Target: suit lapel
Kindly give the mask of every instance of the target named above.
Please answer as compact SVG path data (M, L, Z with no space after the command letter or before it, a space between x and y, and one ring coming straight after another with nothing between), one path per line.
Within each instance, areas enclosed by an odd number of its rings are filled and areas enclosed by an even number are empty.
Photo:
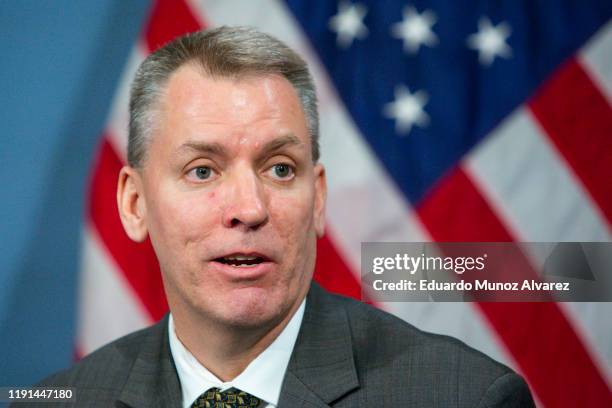
M327 407L332 402L338 399L359 386L354 360L349 322L342 304L335 300L315 283L313 283L306 300L306 308L301 328L287 369L287 373L284 380L279 401L279 407Z
M148 336L143 343L132 367L128 378L119 396L119 400L131 407L171 407L180 408L182 395L177 373L170 352L168 334L168 315L163 320L152 328Z

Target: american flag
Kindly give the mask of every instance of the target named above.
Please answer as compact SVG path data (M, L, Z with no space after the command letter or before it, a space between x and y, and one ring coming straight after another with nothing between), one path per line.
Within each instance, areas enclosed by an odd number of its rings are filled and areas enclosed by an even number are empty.
M306 58L314 76L320 101L322 161L327 169L329 189L327 235L319 242L315 279L331 291L359 298L360 243L380 241L611 241L612 231L612 5L610 1L389 1L157 0L125 66L93 167L83 245L77 348L81 356L120 336L158 321L167 311L158 265L149 242L136 245L125 234L118 218L115 197L117 175L126 158L129 84L137 67L147 54L180 34L219 25L249 25L280 38ZM540 407L611 406L612 328L611 303L389 303L377 305L426 330L453 335L519 371L527 380Z

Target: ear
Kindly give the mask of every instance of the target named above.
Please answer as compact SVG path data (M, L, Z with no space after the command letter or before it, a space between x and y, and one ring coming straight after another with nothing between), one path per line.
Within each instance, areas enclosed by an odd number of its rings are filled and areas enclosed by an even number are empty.
M123 227L129 237L136 242L141 242L145 240L148 234L145 221L146 211L146 207L143 192L143 187L141 175L137 170L129 166L124 166L120 171L117 188L117 202L119 213Z
M314 166L315 188L314 217L315 229L318 238L320 238L324 235L325 229L325 213L327 193L327 188L325 170L322 164L318 163Z

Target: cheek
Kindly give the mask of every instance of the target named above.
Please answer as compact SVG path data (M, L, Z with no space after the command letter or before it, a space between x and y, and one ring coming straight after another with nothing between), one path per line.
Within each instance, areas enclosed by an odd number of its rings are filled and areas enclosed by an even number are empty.
M152 202L152 210L151 219L154 224L150 227L152 240L164 244L165 248L172 252L188 250L191 244L200 242L206 239L212 232L214 221L219 218L218 213L219 204L214 193L209 193L201 191L184 192L172 191L164 191L160 190L156 195L157 199Z
M304 242L304 238L313 227L313 192L309 190L301 190L297 191L289 191L284 194L275 194L270 202L269 207L270 216L274 223L280 237L285 240L287 245L294 245L298 242Z
M313 211L314 193L307 190L297 194L287 194L276 197L274 204L270 206L270 216L274 222L278 239L278 246L283 249L283 261L282 276L278 278L278 283L286 294L297 294L310 278L316 252L316 237Z

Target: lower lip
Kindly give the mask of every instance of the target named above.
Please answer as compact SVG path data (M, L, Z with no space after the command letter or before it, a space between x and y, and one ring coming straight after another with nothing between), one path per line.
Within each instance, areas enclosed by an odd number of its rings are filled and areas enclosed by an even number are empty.
M264 262L250 266L242 266L240 267L213 261L209 263L213 269L228 277L231 280L256 280L261 278L268 274L273 270L274 266L273 262Z

